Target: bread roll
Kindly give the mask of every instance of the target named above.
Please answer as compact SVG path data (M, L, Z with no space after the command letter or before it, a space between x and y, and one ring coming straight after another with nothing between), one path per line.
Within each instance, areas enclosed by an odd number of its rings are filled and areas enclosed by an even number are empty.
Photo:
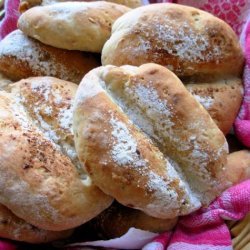
M104 239L108 239L120 237L124 234L132 227L143 230L158 233L162 233L171 230L175 226L177 222L177 218L171 219L159 219L151 217L140 211L123 206L116 202L114 202L110 207L105 210L99 215L89 222L90 225L94 230L98 236Z
M248 150L240 150L242 151L237 151L232 153L228 155L227 160L226 171L225 171L227 179L234 184L237 184L248 179L250 179L250 151Z
M190 91L193 95L203 106L209 113L212 118L224 134L228 134L233 125L235 119L239 111L241 104L243 96L243 91L242 80L238 78L232 78L228 79L222 79L209 83L201 83L187 84L185 85L188 91Z
M19 10L21 13L24 12L30 8L35 6L42 5L42 6L47 5L53 4L59 2L67 2L67 0L22 0L20 1ZM138 7L142 5L142 2L139 0L105 0L103 1L111 2L127 6L127 7L134 8ZM90 2L93 0L82 1L84 0L74 0L72 1L83 2Z
M186 89L177 77L164 67L154 64L146 64L139 67L126 66L120 67L111 66L101 67L91 71L83 79L77 91L74 108L73 124L76 148L80 161L84 163L87 171L97 186L106 193L112 196L123 205L141 210L151 216L158 218L174 218L180 215L188 214L203 205L207 205L230 184L224 179L224 167L228 150L228 145L222 133L205 110Z
M101 1L97 2L66 2L45 6L40 6L32 8L22 14L18 21L18 26L25 34L34 38L46 44L59 48L71 50L79 50L91 52L101 52L103 45L110 36L111 32L111 27L114 21L130 9L122 5Z
M243 54L239 43L238 38L230 26L221 20L208 13L195 8L181 5L165 3L144 6L134 9L120 17L113 25L111 38L106 42L102 52L102 64L106 65L110 64L118 66L127 64L137 66L151 62L157 63L168 68L183 80L192 79L198 81L207 81L215 78L219 76L241 76L243 68Z
M49 242L69 237L72 234L73 230L68 230L59 232L57 231L48 231L40 229L32 225L17 217L8 209L2 205L0 203L0 237L18 241L22 241L35 244Z
M4 73L8 77L13 80L18 80L34 76L53 76L61 79L70 81L78 84L86 73L99 65L99 61L97 55L76 51L71 51L60 49L45 45L23 34L19 29L11 33L0 42L0 71Z
M26 79L9 86L9 93L0 91L0 159L1 163L0 174L0 203L7 207L17 216L29 223L45 230L60 231L75 227L84 223L94 217L111 204L112 198L102 193L92 182L88 175L82 170L75 151L72 130L72 102L78 85L50 77L39 77Z

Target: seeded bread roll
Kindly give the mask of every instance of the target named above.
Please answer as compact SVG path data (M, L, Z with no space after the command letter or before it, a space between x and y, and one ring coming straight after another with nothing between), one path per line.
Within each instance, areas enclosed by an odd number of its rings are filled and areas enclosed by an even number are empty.
M11 33L0 42L0 71L4 73L8 77L13 80L19 80L33 76L52 76L79 84L85 74L92 69L100 65L98 56L93 54L76 51L70 51L56 48L40 43L40 42L26 36L19 29Z
M149 5L137 8L125 14L117 20L112 27L112 34L109 40L106 42L102 52L102 61L103 65L133 65L137 66L151 62L157 63L168 68L183 80L193 79L198 81L206 81L220 77L240 77L243 69L243 54L239 43L238 38L230 26L223 21L208 13L195 8L176 4L162 3Z
M45 5L50 5L59 2L67 2L67 0L22 0L20 1L19 10L21 13L24 12L30 8L36 6L40 5L44 6ZM103 1L111 2L127 6L127 7L134 8L138 7L142 5L142 2L139 0L105 0ZM82 1L84 0L74 0L72 1L83 2L90 2L93 0Z
M93 218L112 203L112 199L99 190L92 182L88 175L82 170L75 151L72 130L72 102L78 85L50 77L38 77L23 80L8 87L8 92L0 91L0 149L1 155L0 182L0 203L7 207L17 216L29 223L45 230L60 231L78 226Z
M230 184L224 178L224 167L228 150L226 139L206 111L186 89L177 77L164 67L154 64L146 64L139 67L125 66L119 67L111 66L101 67L91 71L83 79L77 91L74 108L73 124L76 148L80 161L85 163L85 168L95 184L104 192L112 196L123 205L141 210L151 216L158 218L172 218L190 213L203 205L207 205Z
M25 34L38 40L45 44L60 48L71 50L78 50L92 52L101 52L103 45L110 36L111 32L111 26L116 19L131 9L127 8L129 7L113 3L102 1L97 2L66 2L45 6L40 6L32 8L22 14L18 21L18 26Z
M171 230L175 226L177 222L177 218L171 219L159 219L151 217L140 211L123 206L115 201L109 208L103 211L103 212L88 223L94 230L98 236L104 239L108 239L120 237L124 234L132 227L143 230L152 232L159 233L165 232Z
M69 237L72 234L73 230L59 231L48 231L40 229L32 225L17 217L8 209L2 205L0 203L0 237L18 241L22 241L35 244L49 242Z

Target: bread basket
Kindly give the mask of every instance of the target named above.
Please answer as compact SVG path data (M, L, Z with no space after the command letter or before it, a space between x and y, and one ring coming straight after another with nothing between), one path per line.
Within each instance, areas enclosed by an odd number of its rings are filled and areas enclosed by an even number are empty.
M239 221L229 221L227 224L230 230L232 238L233 245L233 249L238 250L246 250L250 249L250 214L248 214L243 220ZM4 15L4 0L1 0L0 3L0 19L2 19ZM36 249L38 248L33 248Z

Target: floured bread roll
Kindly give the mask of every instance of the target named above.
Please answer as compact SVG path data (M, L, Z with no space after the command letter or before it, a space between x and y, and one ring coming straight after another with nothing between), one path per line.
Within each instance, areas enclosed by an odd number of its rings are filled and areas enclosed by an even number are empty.
M195 8L176 4L161 3L144 6L130 11L118 19L114 24L112 28L112 35L105 45L102 52L102 62L104 66L110 64L119 66L128 64L138 66L144 63L153 62L167 67L182 79L195 79L207 81L218 76L226 77L231 76L241 76L243 68L243 54L236 35L230 26L223 21L208 13Z
M79 50L93 52L101 52L103 45L110 36L111 32L111 26L116 19L131 9L122 5L101 1L98 2L66 2L45 6L40 6L32 8L22 14L18 21L18 26L25 34L38 40L46 44L59 48L71 50Z
M243 92L242 79L232 77L228 79L222 79L208 83L201 83L185 84L186 87L193 95L203 106L209 113L212 118L224 134L228 134L234 122L240 108L243 96Z
M110 66L102 67L92 70L84 77L77 91L74 108L73 124L76 148L80 161L84 162L86 170L98 187L106 193L114 197L123 205L139 209L151 216L158 218L174 218L180 215L188 214L203 205L207 205L229 185L224 177L224 167L228 150L226 139L206 111L186 89L177 77L167 69L159 65L153 64L146 64L139 67L125 66L120 67Z
M90 70L100 65L97 55L94 55L90 53L75 51L71 51L55 48L41 43L23 34L19 29L11 33L0 42L0 71L13 80L18 80L32 76L53 76L58 78L76 83L80 83L81 79Z
M44 243L69 237L72 234L73 230L59 231L48 231L40 229L32 225L17 217L8 209L2 205L0 203L0 237L2 238L6 238L18 241L22 241L32 243Z
M103 212L88 223L94 230L98 235L100 237L104 239L108 239L120 237L124 234L132 227L143 230L158 233L165 232L172 229L177 223L177 218L171 219L159 219L151 217L140 211L123 206L116 202L114 202L110 207L103 211Z
M67 2L67 0L22 0L20 1L19 10L21 13L27 10L32 7L40 5L44 6L45 5L50 5L59 2ZM111 2L127 6L127 7L134 8L138 7L142 5L142 1L138 0L105 0L103 1ZM84 0L74 0L72 1L83 2L90 2L93 0L82 1Z
M75 151L72 130L72 102L78 85L50 77L39 77L26 79L9 86L8 92L0 91L0 150L1 154L0 181L0 203L7 207L17 216L29 223L43 229L55 231L59 231L75 227L93 218L112 203L112 198L104 194L94 185L89 177L81 168Z

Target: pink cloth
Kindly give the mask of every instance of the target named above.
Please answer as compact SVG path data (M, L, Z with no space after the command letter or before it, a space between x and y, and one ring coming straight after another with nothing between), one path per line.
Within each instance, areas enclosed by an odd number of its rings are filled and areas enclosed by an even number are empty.
M144 246L143 250L164 250L162 249L172 250L228 250L232 249L231 236L228 228L226 225L224 220L241 220L250 210L250 180L249 180L230 188L226 191L218 198L206 209L201 209L191 215L183 217L179 220L178 224L172 235L160 235L151 242ZM155 243L157 243L157 248L155 247Z
M232 249L230 234L224 220L241 220L250 210L250 179L227 190L206 209L202 209L188 216L182 217L179 221L174 231L170 233L166 233L156 236L152 233L131 229L125 236L118 239L107 241L87 243L87 245L103 246L107 247L128 249L143 248L143 250L161 250L165 249L170 250L227 250ZM184 0L176 1L164 0L162 1L190 5L208 11L228 22L239 36L246 56L246 66L244 72L244 79L245 93L243 102L240 113L235 123L235 132L238 137L246 146L250 147L250 0L203 0L199 1L195 0ZM16 28L17 12L18 0L7 0L6 3L7 14L4 20L1 22L0 33L1 38ZM6 249L11 250L16 248L11 245L2 245L8 243L0 241L0 249ZM78 243L71 246L67 246L67 249L83 249L84 243ZM155 2L163 0L151 0Z
M0 40L2 39L9 33L16 29L16 26L19 15L18 8L19 4L19 0L5 0L5 7L4 5L5 11L5 15L3 19L0 23Z

